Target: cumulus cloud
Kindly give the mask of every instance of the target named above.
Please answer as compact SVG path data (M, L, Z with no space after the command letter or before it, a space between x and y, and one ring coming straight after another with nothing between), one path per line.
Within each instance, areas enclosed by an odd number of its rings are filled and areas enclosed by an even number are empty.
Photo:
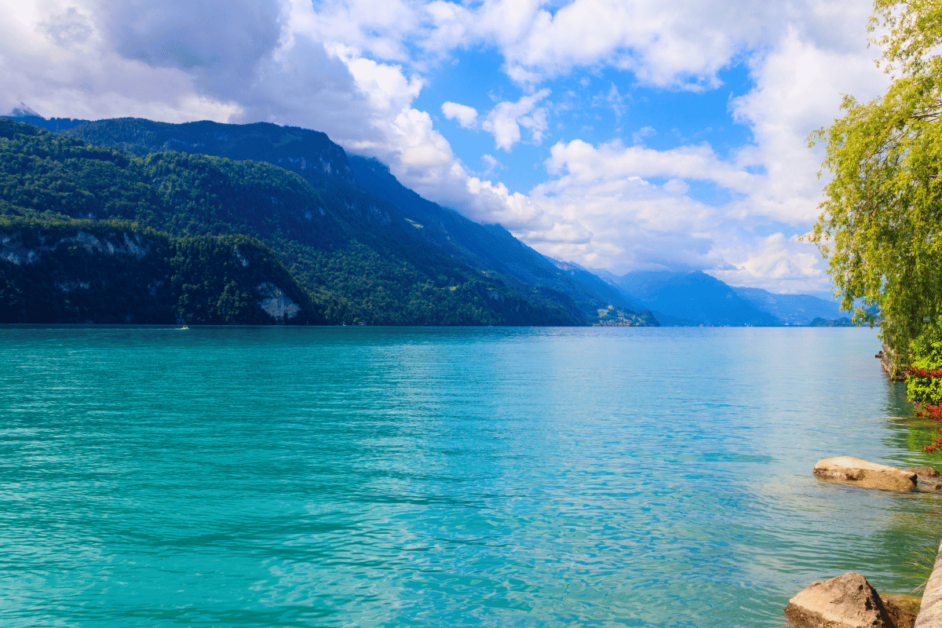
M864 40L869 6L852 0L724 3L716 0L681 0L667 8L661 2L500 0L461 4L442 0L329 0L315 5L308 0L219 0L115 3L105 0L45 0L7 4L0 30L0 109L9 110L24 102L44 115L90 118L137 116L173 122L200 119L236 122L269 121L320 129L349 149L380 158L408 186L477 220L502 223L537 249L552 256L621 272L635 268L701 268L733 283L793 291L827 288L823 267L813 247L793 237L809 227L817 212L821 183L815 175L822 155L806 148L807 134L836 117L842 92L866 99L883 91L887 79L874 68ZM647 126L632 134L633 146L575 139L553 145L545 165L550 178L527 194L513 193L496 178L502 167L490 154L483 157L485 175L468 173L428 113L413 106L425 86L424 72L459 48L490 47L503 56L503 71L521 86L521 98L498 103L488 114L449 100L441 113L465 128L480 128L493 135L496 147L509 153L519 141L543 142L549 131L549 91L540 83L580 68L630 71L630 83L661 89L703 91L720 85L719 72L733 63L746 63L755 87L729 104L732 115L751 130L753 140L721 156L708 144L689 144L658 151L643 144L655 131ZM613 84L600 93L597 101L627 120L626 94ZM731 201L712 207L689 197L696 184L727 191Z
M747 240L730 240L722 244L720 253L724 258L732 261L729 267L712 269L709 273L733 286L747 286L764 288L774 292L799 293L809 293L827 296L830 291L825 268L815 250L796 236L787 236L782 233L775 233L768 236Z
M552 147L550 159L546 162L547 168L552 175L565 171L565 175L560 181L584 182L623 177L668 177L711 181L736 192L749 193L757 189L759 177L750 173L739 165L719 159L709 145L701 144L660 151L640 146L623 147L618 141L595 147L581 140L575 140L568 143L558 143Z
M521 141L521 127L525 128L530 131L533 142L537 144L541 142L548 127L546 108L535 106L550 94L550 90L544 89L534 94L522 97L516 102L501 102L490 112L482 124L482 128L494 136L496 147L509 152L515 144Z
M460 126L467 129L476 128L478 113L476 109L472 107L448 101L442 104L441 110L447 119L457 120Z
M153 67L170 67L192 70L201 80L222 81L253 76L256 65L271 53L278 43L282 28L282 5L276 0L228 0L224 2L193 2L189 0L163 0L157 3L144 0L125 0L121 2L94 0L89 5L104 38L117 53L128 58L138 59Z

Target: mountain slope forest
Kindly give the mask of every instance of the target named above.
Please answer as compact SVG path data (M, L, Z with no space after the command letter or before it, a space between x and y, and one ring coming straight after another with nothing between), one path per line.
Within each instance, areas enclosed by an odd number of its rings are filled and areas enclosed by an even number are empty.
M94 121L21 115L16 119L86 143L60 145L74 152L80 144L97 157L50 153L56 142L37 131L32 139L2 152L8 183L0 197L17 206L17 215L133 222L172 237L246 235L267 246L310 297L319 319L329 323L394 324L547 325L809 325L814 318L836 319L840 308L835 302L804 295L779 295L753 288L733 288L703 272L633 272L621 277L546 258L524 244L499 225L481 225L424 198L399 183L384 165L374 159L350 155L321 132L264 123L235 125L206 122L171 124L132 118ZM35 158L58 160L57 169L35 170L14 153L23 148ZM113 179L99 157L106 153L122 172Z
M310 130L264 123L237 125L202 122L171 124L138 119L116 119L78 124L76 120L44 121L46 125L93 144L117 147L139 156L170 150L211 155L230 159L263 161L296 173L314 187L342 201L336 214L339 220L349 222L357 234L363 230L361 208L368 204L382 209L396 227L404 227L405 239L473 269L477 275L497 280L531 302L575 314L579 324L600 323L600 313L615 307L621 314L621 325L657 325L651 313L634 307L619 293L598 289L598 282L587 284L556 267L553 262L519 241L499 225L480 225L455 212L425 199L399 183L384 165L374 159L348 155L324 134ZM357 201L365 196L369 203Z
M403 216L398 206L357 186L344 152L320 133L288 128L301 137L279 139L284 152L267 155L308 175L304 176L269 163L171 151L147 152L131 141L101 146L6 119L0 119L0 214L53 225L77 219L129 225L129 229L151 229L173 240L198 237L245 236L268 248L310 298L314 312L305 320L333 323L448 325L581 325L591 323L590 308L553 285L526 282L491 263L469 264L474 254L458 255L415 233L424 231ZM285 131L274 125L214 125L225 151L242 158L251 152L245 145L260 143L235 134L263 130L263 135ZM513 243L531 257L538 255L495 226L503 245ZM631 323L655 322L648 313L632 316ZM156 122L118 120L133 129ZM86 123L68 130L73 133L92 123ZM458 215L438 207L443 216Z
M596 323L609 300L571 278L499 226L482 226L426 200L400 185L378 161L350 157L322 133L270 124L228 125L206 122L173 125L133 119L64 123L28 118L69 134L53 134L9 120L0 120L0 198L18 209L4 212L44 219L124 220L177 237L246 235L269 247L311 297L323 320L329 323L448 325L582 325ZM649 312L636 312L620 304L623 324L658 324Z

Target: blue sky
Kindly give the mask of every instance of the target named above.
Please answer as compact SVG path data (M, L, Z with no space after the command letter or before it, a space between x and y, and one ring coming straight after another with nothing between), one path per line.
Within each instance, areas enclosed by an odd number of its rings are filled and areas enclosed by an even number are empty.
M667 4L650 0L202 0L126 1L62 0L28 3L0 0L6 18L0 25L0 110L26 104L44 116L91 118L134 116L175 122L208 119L234 123L266 121L322 130L349 151L379 158L407 186L480 222L503 224L519 238L548 256L618 273L639 269L701 269L733 285L756 286L779 292L825 294L831 290L824 263L814 246L800 240L816 220L823 185L817 174L823 153L807 147L807 134L838 117L842 93L869 100L884 91L888 78L875 68L865 33L870 5L850 0L741 1L681 0Z
M641 143L657 150L665 150L693 143L709 143L721 158L728 158L731 151L752 141L750 126L734 121L730 107L731 99L748 93L754 87L746 67L742 64L723 69L718 75L721 85L702 93L657 89L638 84L632 73L608 68L576 73L543 83L550 90L549 125L540 143L529 141L514 146L512 152L497 148L493 137L478 129L464 129L456 120L449 120L440 112L444 102L456 102L485 112L500 101L517 100L527 93L500 70L504 59L494 50L478 49L456 52L451 62L438 65L424 75L427 84L413 104L416 108L432 112L438 129L449 142L456 154L470 169L485 172L491 165L481 157L488 154L499 162L500 179L513 192L526 193L549 176L543 163L549 156L549 147L556 142L582 139L593 144L618 140L627 145ZM715 205L729 201L729 194L706 182L691 184L690 196L702 202Z

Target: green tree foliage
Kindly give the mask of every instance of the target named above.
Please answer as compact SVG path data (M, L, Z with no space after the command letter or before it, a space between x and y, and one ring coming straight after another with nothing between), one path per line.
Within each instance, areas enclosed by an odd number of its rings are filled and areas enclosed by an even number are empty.
M880 63L893 80L885 95L864 104L847 95L842 105L844 116L813 137L827 146L823 169L832 175L825 191L821 217L811 236L827 259L844 308L850 310L858 299L875 309L856 308L855 320L873 322L880 316L883 338L900 356L909 354L913 342L938 328L942 304L942 182L939 177L942 158L942 58L938 54L942 36L942 5L932 0L877 0L870 27L872 42L884 48Z
M912 362L913 371L907 379L907 396L911 401L922 404L938 404L942 399L942 378L932 377L933 373L942 369L942 338L933 333L933 337L924 336L914 342L914 352L919 356Z

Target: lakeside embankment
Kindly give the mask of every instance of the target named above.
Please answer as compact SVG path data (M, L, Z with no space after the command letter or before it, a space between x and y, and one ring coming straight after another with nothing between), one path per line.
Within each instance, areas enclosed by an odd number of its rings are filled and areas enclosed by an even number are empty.
M942 625L942 561L937 550L927 581L922 584L924 595L879 594L860 574L850 572L826 581L816 581L792 598L785 610L786 617L798 628L816 628L824 624L838 628L868 625L883 628L936 627ZM814 476L820 481L847 485L860 489L872 489L883 493L919 491L937 494L942 489L938 470L931 466L902 469L845 456L818 461L814 468ZM938 432L938 413L926 411L925 405L908 403L911 418L907 423L909 448L931 458L935 446L926 447ZM885 343L877 356L892 388L900 389L909 370ZM931 371L923 371L922 377L935 377ZM913 425L917 422L930 422L928 430L922 425Z

